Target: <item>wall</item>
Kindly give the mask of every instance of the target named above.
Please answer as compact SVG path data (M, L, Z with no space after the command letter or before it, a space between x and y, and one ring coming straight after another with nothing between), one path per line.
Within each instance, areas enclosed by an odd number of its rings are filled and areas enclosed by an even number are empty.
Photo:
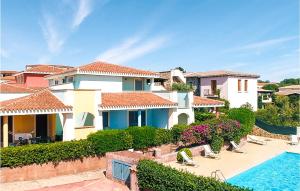
M52 114L48 115L48 136L51 137L52 140L55 140L56 130L56 114Z
M75 128L75 139L78 140L82 139L86 139L89 134L97 131L96 130L94 127L83 127L81 128Z
M113 129L120 129L127 128L128 124L128 111L126 110L119 110L117 111L110 111L110 128Z
M0 101L4 101L7 100L21 97L29 95L29 93L2 93L1 91L0 96Z
M33 115L20 115L18 116L14 116L13 119L14 133L31 133L33 130L35 133L35 116Z
M38 74L24 73L25 82L25 86L30 87L48 87L48 80L47 80L43 77L47 74Z
M89 158L77 159L79 160L65 161L61 162L55 166L53 163L38 165L35 164L22 167L10 168L0 168L0 182L5 183L3 182L26 181L40 179L47 179L52 177L65 175L78 173L86 171L104 169L106 166L106 157L87 157Z
M122 87L123 91L134 91L134 78L128 78L124 77L122 83L123 81Z
M201 78L201 82L200 80L201 86L200 88L201 96L204 97L204 93L206 89L209 89L210 94L211 92L211 80L216 80L217 82L217 89L220 89L220 96L225 99L228 99L228 86L227 81L228 77L211 77L207 78Z
M254 111L258 110L257 109L257 79L249 78L236 78L230 77L232 78L228 78L228 99L230 103L230 107L232 108L236 108L248 102L249 103L252 105ZM248 90L246 93L244 90L244 81L247 80L248 80ZM241 92L238 92L238 81L239 79L242 80L241 83Z
M76 75L75 78L74 85L75 89L101 89L102 92L122 92L122 77L112 76L106 76L88 75Z
M147 110L147 125L156 127L161 128L168 128L168 111L169 113L168 109L149 109L151 110Z

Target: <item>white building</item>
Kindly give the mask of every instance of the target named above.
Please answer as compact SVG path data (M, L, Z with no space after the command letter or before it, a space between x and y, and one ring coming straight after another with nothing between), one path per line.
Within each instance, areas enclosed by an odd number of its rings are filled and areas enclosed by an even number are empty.
M244 104L248 103L252 106L254 111L258 110L257 109L257 80L260 75L228 71L211 71L207 72L194 72L185 74L187 84L191 84L195 90L195 95L203 97L213 98L214 97L218 97L218 93L221 98L228 100L231 108L235 108L239 107Z

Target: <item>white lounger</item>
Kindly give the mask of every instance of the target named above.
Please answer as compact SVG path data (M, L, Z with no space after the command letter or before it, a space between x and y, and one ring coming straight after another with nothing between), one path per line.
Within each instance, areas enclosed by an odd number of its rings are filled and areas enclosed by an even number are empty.
M299 143L297 135L292 135L290 136L291 142L290 144L293 145L297 145Z
M213 152L210 146L211 145L204 145L205 158L206 157L207 157L219 159L219 155L217 153Z
M194 166L196 166L195 162L187 155L185 151L181 151L180 154L183 158L183 164Z
M248 135L247 137L247 141L252 143L261 144L259 145L264 145L267 143L263 140L261 140L251 135Z
M244 153L246 152L242 151L240 147L239 148L239 144L238 146L234 141L230 141L231 146L232 145L234 153L235 152L240 153Z

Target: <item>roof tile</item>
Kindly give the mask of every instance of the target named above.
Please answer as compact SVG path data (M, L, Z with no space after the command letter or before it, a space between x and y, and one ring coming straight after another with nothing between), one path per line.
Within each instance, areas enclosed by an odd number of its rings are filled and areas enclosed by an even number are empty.
M224 105L224 102L222 101L217 100L213 99L205 98L198 96L194 96L194 106L200 106L215 105Z
M5 83L1 83L0 86L0 92L3 93L31 93L35 92L35 90L24 87L19 86Z

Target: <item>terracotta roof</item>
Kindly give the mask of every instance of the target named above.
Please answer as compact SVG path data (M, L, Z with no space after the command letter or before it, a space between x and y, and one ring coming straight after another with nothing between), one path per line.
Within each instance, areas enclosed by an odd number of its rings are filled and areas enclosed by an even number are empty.
M26 96L14 99L4 101L0 102L0 112L8 112L33 111L40 111L67 110L71 110L72 108L71 106L67 106L64 104L54 95L47 89Z
M52 74L64 71L66 70L65 68L55 67L57 66L43 65L38 65L40 66L36 66L28 69L23 72L26 73L39 73Z
M11 84L3 83L1 83L0 86L0 92L3 93L31 93L35 92L35 90L24 87L19 86Z
M152 93L148 92L126 92L124 93L102 93L102 104L100 104L100 107L105 108L110 108L139 107L150 107L148 108L155 107L172 107L177 105L177 104L161 97Z
M15 76L3 76L5 77L0 77L0 80L7 81L15 81Z
M220 70L216 71L212 71L202 72L193 72L187 73L186 72L185 77L221 77L226 76L241 77L245 77L258 78L261 76L254 74L246 73L230 71Z
M72 72L86 73L90 73L106 75L111 75L130 76L135 76L133 75L142 76L158 76L158 74L154 72L142 70L137 69L129 67L119 65L108 63L101 61L97 61L92 63L75 68L70 69L59 73L53 75L61 74ZM52 75L50 75L48 76L54 76Z
M224 102L222 101L217 100L213 99L205 98L198 96L194 96L194 101L193 105L196 106L224 106Z
M0 70L0 74L13 74L17 73L17 71L11 70Z
M287 86L284 86L279 88L280 91L281 89L284 90L288 89L293 90L291 89L296 90L300 90L300 85L291 85Z

